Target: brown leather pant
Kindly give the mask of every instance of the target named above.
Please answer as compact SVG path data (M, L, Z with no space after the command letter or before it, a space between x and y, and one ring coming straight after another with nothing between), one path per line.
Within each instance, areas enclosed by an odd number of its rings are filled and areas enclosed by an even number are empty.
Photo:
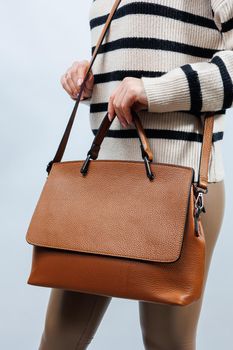
M204 202L207 213L201 213L203 226L206 239L206 268L204 288L200 299L187 306L177 306L152 303L139 301L140 323L144 345L146 350L194 350L196 347L196 332L210 263L215 244L219 234L224 215L225 201L225 189L224 180L216 183L209 183L208 188L208 193L204 195ZM111 297L100 296L57 289L51 289L51 293L47 309L44 330L41 339L39 350L85 350L91 341L98 327L111 300Z

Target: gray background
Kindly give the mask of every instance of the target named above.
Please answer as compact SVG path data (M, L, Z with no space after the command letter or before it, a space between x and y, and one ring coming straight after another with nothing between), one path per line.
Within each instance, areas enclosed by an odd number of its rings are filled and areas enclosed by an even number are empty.
M6 1L1 0L0 4L1 92L1 128L1 171L0 175L1 207L0 213L1 225L1 257L0 270L1 274L0 325L0 348L6 350L32 350L37 348L43 325L45 312L50 289L41 287L30 286L26 284L30 268L32 248L25 240L25 235L29 221L46 178L45 166L55 151L74 103L60 86L60 77L73 61L79 59L90 59L90 39L88 19L88 12L91 0L79 1L70 0ZM233 236L231 231L233 195L232 180L233 169L231 148L232 148L233 113L231 108L226 115L223 153L225 165L226 207L223 225L212 260L198 331L198 350L210 350L229 349L232 345L232 312L233 307L232 296L233 290L231 258ZM137 301L133 301L114 298L110 305L89 349L136 350L143 349L139 324ZM84 159L92 138L88 118L88 106L81 105L64 159Z

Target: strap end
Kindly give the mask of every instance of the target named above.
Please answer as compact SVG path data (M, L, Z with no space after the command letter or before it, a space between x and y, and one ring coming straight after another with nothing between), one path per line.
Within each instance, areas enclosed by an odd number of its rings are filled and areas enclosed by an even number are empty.
M46 168L47 173L49 174L51 170L53 163L54 163L52 159L47 165Z

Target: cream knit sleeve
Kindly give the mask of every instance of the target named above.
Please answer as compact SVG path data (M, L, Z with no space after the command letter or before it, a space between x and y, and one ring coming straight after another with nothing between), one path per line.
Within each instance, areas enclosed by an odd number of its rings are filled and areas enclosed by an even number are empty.
M233 14L233 0L211 0L211 2L215 23L222 35L224 49L216 52L209 61L186 64L171 70L159 77L141 77L148 100L148 112L190 111L200 113L200 112L217 111L233 107Z

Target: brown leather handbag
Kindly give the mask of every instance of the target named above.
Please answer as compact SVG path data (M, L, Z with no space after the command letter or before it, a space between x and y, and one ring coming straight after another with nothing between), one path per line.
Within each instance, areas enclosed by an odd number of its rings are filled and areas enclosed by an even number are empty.
M132 110L134 124L138 133L138 138L143 161L121 160L97 160L101 144L111 124L106 113L85 160L61 161L70 133L85 82L112 17L120 1L117 0L112 8L95 49L76 102L65 131L54 158L47 166L48 176L30 222L26 236L27 242L33 245L33 252L31 270L27 283L33 285L70 290L109 296L176 305L186 305L198 299L201 295L203 285L205 265L205 238L200 213L205 211L203 203L203 194L207 193L208 171L213 129L214 115L205 115L198 183L194 183L194 169L190 167L154 162L147 137L137 113Z

